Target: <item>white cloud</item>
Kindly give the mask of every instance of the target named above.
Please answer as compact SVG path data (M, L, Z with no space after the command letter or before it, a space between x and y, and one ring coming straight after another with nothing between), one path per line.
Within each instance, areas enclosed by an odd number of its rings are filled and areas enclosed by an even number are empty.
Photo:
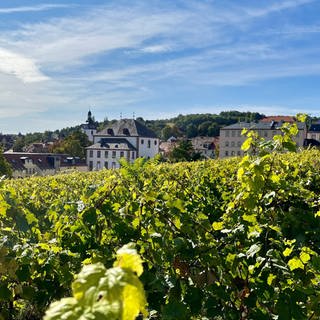
M42 5L31 6L27 6L13 7L1 8L0 6L0 14L20 13L23 12L31 12L44 11L54 9L65 8L70 7L70 5L62 4L40 4Z
M3 48L0 48L0 72L10 75L12 75L27 83L32 82L38 82L43 81L48 79L37 67L34 61L20 54L12 52Z
M260 17L265 16L271 13L281 11L298 7L315 1L316 0L288 0L284 1L280 1L275 3L271 3L271 4L263 8L255 9L250 8L245 10L250 16L255 17Z
M142 52L149 53L162 53L171 51L171 47L167 45L154 45L152 46L148 46L141 49Z
M162 7L162 1L142 1L123 7L115 1L106 6L77 6L77 10L68 12L68 16L52 18L42 18L37 22L25 24L14 30L0 30L0 117L25 115L29 113L53 112L57 114L59 110L72 110L77 113L87 110L89 106L94 105L103 117L113 110L127 110L133 105L141 104L143 109L146 101L152 103L154 97L160 96L163 102L166 91L178 91L183 94L183 89L190 86L203 90L203 85L209 87L232 86L240 86L270 79L314 74L319 75L320 71L315 59L319 50L316 42L311 48L312 52L306 52L305 48L282 43L280 37L264 37L258 34L266 29L259 24L259 18L272 13L290 9L312 2L311 0L263 1L263 5L246 7L236 1L221 5L216 1L207 1L201 2L191 0L180 6L171 3ZM11 10L32 11L53 9L55 5L48 5L11 8ZM308 31L301 25L300 34ZM276 29L279 25L279 21L271 24ZM164 106L163 114L170 110ZM286 23L293 23L289 16Z

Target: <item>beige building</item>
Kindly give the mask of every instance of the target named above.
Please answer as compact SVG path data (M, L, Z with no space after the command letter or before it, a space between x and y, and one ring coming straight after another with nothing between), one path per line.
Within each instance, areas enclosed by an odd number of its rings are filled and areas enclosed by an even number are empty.
M253 123L241 122L230 125L220 129L220 144L219 157L222 158L236 156L243 156L244 153L241 149L241 147L246 138L245 136L241 135L242 130L246 128L247 129L256 131L260 136L266 140L270 140L276 135L282 134L281 133L280 129L284 122L278 122L273 121L269 122L257 122L259 123L251 122ZM298 147L303 147L304 140L306 137L306 127L305 123L297 122L299 132L295 139Z

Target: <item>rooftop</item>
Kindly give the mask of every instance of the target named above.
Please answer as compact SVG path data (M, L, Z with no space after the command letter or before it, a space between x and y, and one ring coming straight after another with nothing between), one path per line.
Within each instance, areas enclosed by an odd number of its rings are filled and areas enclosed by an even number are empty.
M138 121L134 119L121 119L115 123L108 126L101 131L97 133L97 135L118 136L137 136L153 138L157 138L156 134L154 132Z
M107 149L130 150L136 150L136 149L127 139L123 138L118 138L114 137L116 138L103 138L99 140L100 141L86 148L87 149L102 149L109 150Z
M236 130L234 129L240 130L246 128L246 129L259 130L276 130L281 128L281 127L284 123L283 121L277 122L273 121L269 122L249 122L251 123L245 122L241 122L237 123L221 128L223 130ZM297 126L299 130L304 130L305 128L305 123L301 122L296 122Z
M282 122L294 123L296 120L296 118L292 116L281 116L277 115L279 116L268 116L260 120L260 122L270 122L272 121L279 122L283 121Z

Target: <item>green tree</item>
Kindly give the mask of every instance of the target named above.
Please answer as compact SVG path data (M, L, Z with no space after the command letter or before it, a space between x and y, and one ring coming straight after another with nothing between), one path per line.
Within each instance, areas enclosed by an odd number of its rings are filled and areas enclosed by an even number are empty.
M26 144L25 141L25 137L22 135L18 135L18 136L13 145L13 151L16 152L23 152L23 148Z
M161 136L163 140L167 140L168 139L172 136L177 137L177 136L181 136L181 133L178 127L174 124L168 124L162 129L161 134Z
M70 135L65 139L57 143L53 146L51 151L54 153L65 153L75 157L85 158L85 147L89 146L90 142L86 134L80 131L76 131Z
M3 154L3 150L4 149L0 148L0 175L4 175L8 177L11 177L12 175L12 169L10 165L6 160Z
M197 136L198 134L198 130L196 126L192 123L191 123L187 125L186 130L186 134L188 138L192 138Z
M193 161L198 160L202 157L201 156L200 154L195 152L191 142L190 140L183 140L178 143L178 144L171 152L169 155L169 159L173 162L188 161Z

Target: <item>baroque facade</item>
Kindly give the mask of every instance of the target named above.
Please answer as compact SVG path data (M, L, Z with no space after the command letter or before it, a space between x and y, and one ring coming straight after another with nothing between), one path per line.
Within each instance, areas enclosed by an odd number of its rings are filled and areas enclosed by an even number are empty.
M152 158L159 153L159 145L160 141L156 134L141 123L134 119L122 119L110 125L101 131L94 134L93 137L93 145L86 148L86 157L89 170L99 170L104 168L109 169L115 169L120 167L119 159L123 158L132 163L137 158L143 157L148 159Z

